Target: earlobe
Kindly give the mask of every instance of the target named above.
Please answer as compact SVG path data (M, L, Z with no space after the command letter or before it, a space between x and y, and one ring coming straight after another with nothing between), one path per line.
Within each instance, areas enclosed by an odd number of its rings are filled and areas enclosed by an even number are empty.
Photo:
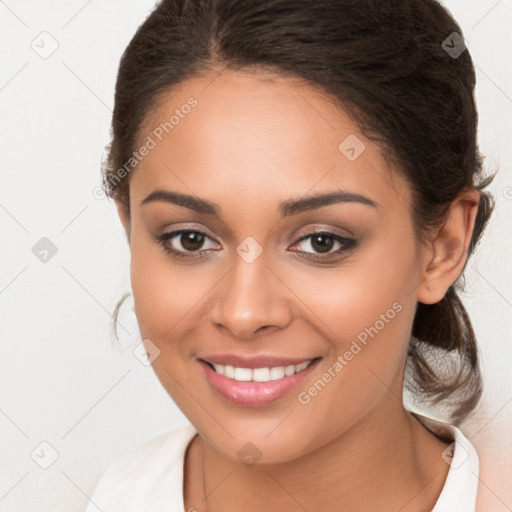
M434 240L429 243L428 250L431 258L425 268L422 281L418 288L418 301L427 304L433 304L439 302L444 296L449 288L456 280L462 271L466 262L468 248L472 237L480 196L478 191L474 189L465 189L451 204L444 223L438 231Z

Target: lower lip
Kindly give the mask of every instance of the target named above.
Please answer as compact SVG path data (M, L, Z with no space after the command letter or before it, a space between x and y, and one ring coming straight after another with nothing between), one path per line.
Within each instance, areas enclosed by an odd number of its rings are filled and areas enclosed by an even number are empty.
M276 380L267 382L239 381L231 379L219 374L206 363L202 361L199 361L205 372L207 378L212 388L220 395L224 398L238 405L247 406L262 406L275 402L290 393L302 383L312 372L318 365L321 359L317 359L311 363L308 367L299 373Z

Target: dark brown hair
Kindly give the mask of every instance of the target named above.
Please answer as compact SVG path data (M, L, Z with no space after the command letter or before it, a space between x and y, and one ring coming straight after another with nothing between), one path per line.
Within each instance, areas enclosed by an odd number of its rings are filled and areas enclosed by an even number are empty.
M410 184L414 200L412 208L415 225L419 237L442 225L449 205L466 186L479 190L480 199L474 231L467 256L474 250L494 207L493 197L483 190L495 176L482 176L482 159L477 146L477 114L474 97L475 71L469 51L463 47L462 30L446 9L432 0L162 0L138 29L122 56L116 83L111 143L103 178L104 189L108 196L124 203L129 211L129 175L119 180L120 171L136 148L143 124L150 116L162 94L188 79L208 71L256 69L302 80L328 95L350 114L366 137L378 143L393 159L398 169ZM405 386L419 399L432 406L443 405L450 421L457 424L473 410L481 396L482 384L475 334L458 292L463 290L462 273L440 302L431 305L419 304L414 319ZM122 300L115 309L116 318Z

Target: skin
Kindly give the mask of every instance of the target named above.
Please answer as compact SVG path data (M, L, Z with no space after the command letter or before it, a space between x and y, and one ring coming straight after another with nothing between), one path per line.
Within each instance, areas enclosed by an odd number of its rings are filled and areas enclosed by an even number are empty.
M130 211L116 203L131 248L131 282L140 332L161 350L152 367L163 386L200 434L189 444L185 461L185 505L200 512L255 511L430 511L440 494L449 468L440 455L447 445L422 426L402 406L402 389L407 350L417 303L438 303L463 269L479 200L478 191L467 189L452 204L445 224L421 244L414 234L409 186L351 119L318 90L299 82L268 75L228 71L190 79L165 94L141 131L141 142L192 95L199 104L154 147L130 176ZM267 354L303 358L323 357L318 367L298 390L264 407L241 407L225 400L212 389L195 357L207 353ZM357 335L376 322L396 302L403 307L308 404L300 404L297 394L309 388L349 348ZM376 208L358 203L338 203L281 219L278 206L282 201L341 189L368 197L380 206ZM182 228L199 229L209 235L200 250L216 249L191 260L173 259L152 236ZM205 215L164 201L140 204L156 188L190 194L218 204L222 215ZM329 263L314 262L310 256L321 251L310 239L297 241L317 228L358 240L357 250L334 254L341 244L334 242ZM350 162L338 149L339 143L353 133L366 145L358 159ZM253 263L246 263L235 250L248 235L256 239L263 252ZM236 454L249 441L261 452L261 459L253 466L244 465ZM177 235L171 246L186 253Z

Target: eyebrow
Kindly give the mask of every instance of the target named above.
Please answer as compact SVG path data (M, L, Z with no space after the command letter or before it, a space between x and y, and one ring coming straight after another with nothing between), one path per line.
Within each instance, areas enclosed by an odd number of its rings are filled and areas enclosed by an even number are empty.
M279 212L282 217L292 216L307 211L316 209L338 203L357 203L377 208L381 206L371 199L365 196L348 192L341 190L337 190L330 193L326 193L314 195L299 199L292 199L285 201L280 204ZM222 210L218 204L191 195L158 189L146 196L139 206L154 202L167 202L190 209L201 214L221 216Z

